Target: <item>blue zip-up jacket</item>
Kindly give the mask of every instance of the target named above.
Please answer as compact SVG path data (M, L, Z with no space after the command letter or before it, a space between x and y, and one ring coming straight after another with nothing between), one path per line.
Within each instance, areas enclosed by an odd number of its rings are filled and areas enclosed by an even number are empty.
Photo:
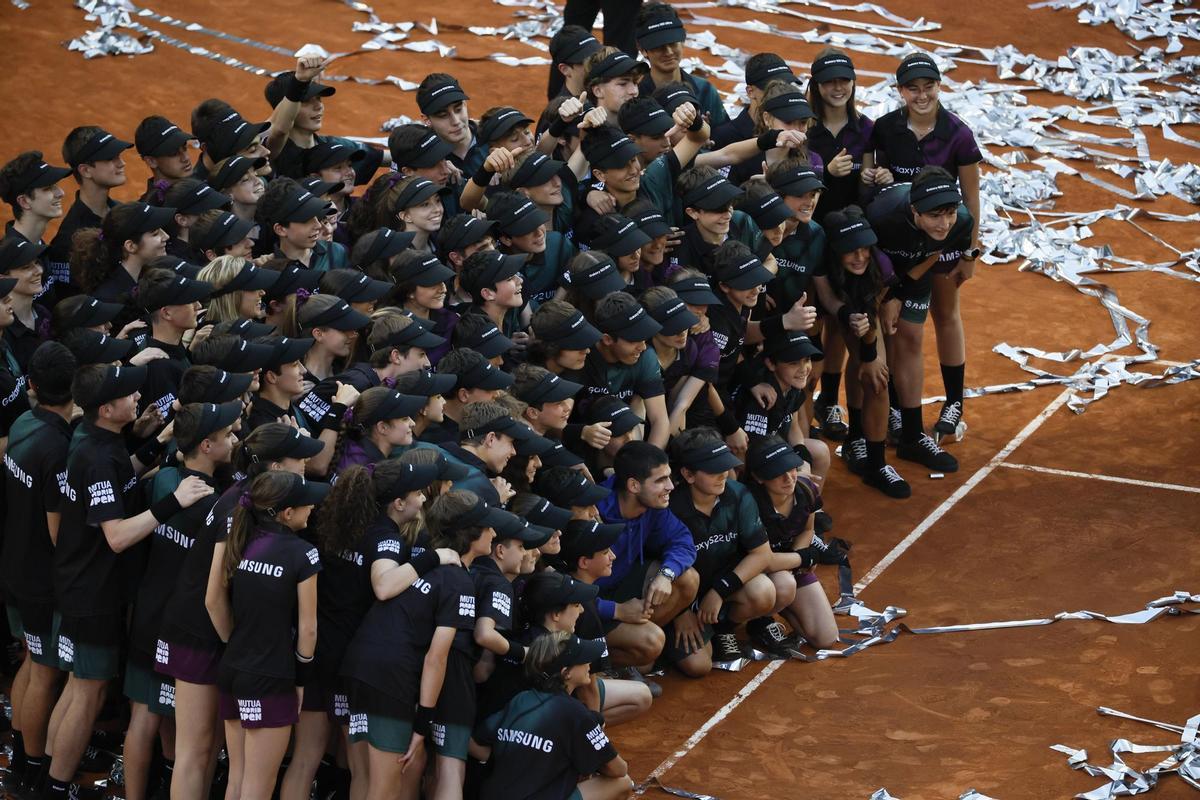
M605 523L620 523L625 525L625 530L612 548L615 555L612 575L598 580L597 584L602 588L617 584L627 576L635 564L650 560L656 560L679 576L696 561L696 548L691 532L670 509L648 510L635 519L627 520L621 515L615 483L615 476L610 476L603 484L614 491L597 505L598 509Z

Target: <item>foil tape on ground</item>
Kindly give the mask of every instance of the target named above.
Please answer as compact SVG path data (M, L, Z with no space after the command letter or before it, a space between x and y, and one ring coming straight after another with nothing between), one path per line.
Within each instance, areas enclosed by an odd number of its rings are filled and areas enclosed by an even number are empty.
M668 786L662 783L657 777L653 777L648 781L637 788L637 793L641 794L648 788L654 788L667 794L691 800L720 800L715 796L707 794L694 792L679 788Z
M1068 755L1068 766L1094 777L1103 777L1108 782L1090 791L1074 795L1080 800L1100 800L1146 793L1155 788L1162 776L1176 774L1186 783L1196 789L1200 789L1200 745L1197 741L1197 733L1200 728L1200 713L1188 719L1182 728L1179 744L1155 745L1142 745L1133 743L1126 739L1114 739L1108 747L1113 761L1108 767L1090 763L1087 751L1060 744L1052 745L1050 749ZM1126 764L1121 754L1170 753L1164 758L1149 768L1139 770Z
M993 800L995 799L983 794L972 788L968 790L959 796L958 800ZM869 800L902 800L891 794L885 788L881 788L870 796Z

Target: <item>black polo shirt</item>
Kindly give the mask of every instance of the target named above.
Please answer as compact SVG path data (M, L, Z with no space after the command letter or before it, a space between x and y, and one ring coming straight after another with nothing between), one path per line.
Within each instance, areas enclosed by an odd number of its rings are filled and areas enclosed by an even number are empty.
M316 666L324 688L331 689L338 685L338 677L345 653L359 626L375 600L370 578L377 538L389 534L399 539L395 524L384 514L380 519L366 530L358 542L338 551L324 550L322 554L323 574L318 581L318 636L316 648Z
M142 509L142 495L137 491L138 482L121 434L108 431L85 419L78 428L70 445L57 546L55 550L55 592L60 612L65 616L86 617L119 613L126 600L126 553L119 555L111 549L101 528L102 523L136 516Z
M164 351L168 357L153 360L147 363L147 378L142 388L139 403L140 411L152 406L157 407L167 421L173 417L172 403L176 400L183 375L191 365L188 348L180 344L169 344L151 337L146 340L145 347L155 347Z
M875 122L859 113L848 115L847 123L834 136L819 119L807 132L807 146L820 156L826 165L844 148L852 160L851 172L844 176L835 176L826 169L823 179L826 188L822 193L813 216L815 221L820 222L829 211L842 209L848 205L859 203L863 192L861 180L864 153L873 151L871 137Z
M791 389L785 391L780 387L773 374L763 366L760 370L756 369L749 372L755 376L740 382L734 397L734 413L739 423L752 440L774 434L786 439L795 414L804 404L805 394L803 390ZM763 409L748 389L759 382L765 383L777 392L777 400L770 409Z
M29 409L29 405L27 393L26 378L15 356L4 341L0 340L0 437L7 436L10 428L19 416Z
M489 556L476 558L472 563L469 573L475 585L476 607L476 617L492 619L495 623L496 630L502 633L512 631L515 625L514 593L512 583L502 572L494 560Z
M934 241L914 225L910 200L911 183L894 184L882 191L867 209L867 217L878 238L878 248L889 257L900 283L893 291L894 296L903 299L919 297L930 292L933 273L947 271L955 266L965 251L971 246L973 218L963 202L959 204L956 221L944 241ZM941 252L937 263L916 280L908 278L908 271L937 251Z
M767 535L759 516L757 505L745 486L733 480L727 480L724 493L717 499L710 516L695 507L689 486L684 482L671 493L669 508L691 531L696 547L696 560L693 565L701 578L697 598L702 601L705 593L712 588L716 580L734 569L751 550L767 542Z
M73 237L76 231L87 228L99 228L104 220L90 209L80 198L80 194L76 190L74 202L63 217L56 234L52 240L49 248L44 255L53 267L51 271L56 281L60 280L60 274L69 280L69 263ZM111 198L107 198L107 207L111 209L118 203Z
M957 168L983 161L972 131L961 118L939 105L933 130L922 139L918 140L915 133L908 128L907 109L899 108L876 120L869 144L875 151L880 165L890 168L896 182L910 181L926 166L938 166L946 169L957 178Z

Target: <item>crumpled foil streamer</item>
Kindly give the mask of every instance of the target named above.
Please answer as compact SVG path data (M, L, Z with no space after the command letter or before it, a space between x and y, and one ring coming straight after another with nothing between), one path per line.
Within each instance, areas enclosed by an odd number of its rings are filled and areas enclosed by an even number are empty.
M76 6L85 11L85 19L98 22L100 26L66 43L67 50L80 52L88 59L109 55L142 55L153 51L153 46L125 33L118 32L117 28L134 28L131 17L133 6L125 0L77 0Z
M983 794L972 788L968 790L960 796L958 800L995 800L995 799ZM901 800L888 792L886 788L881 788L870 796L869 800Z
M849 645L842 650L822 649L811 655L797 653L795 659L806 662L822 661L831 658L846 658L874 646L894 642L902 633L925 635L1052 625L1063 620L1088 620L1103 621L1115 624L1145 624L1165 616L1175 616L1183 614L1200 614L1200 608L1182 607L1200 604L1200 594L1177 591L1151 601L1142 610L1118 615L1108 615L1088 610L1061 612L1049 617L914 628L903 622L894 623L908 615L908 610L895 606L887 606L882 612L874 611L852 595L843 595L833 609L836 614L849 616L857 620L857 628L850 630L840 630L843 642L850 641ZM844 637L858 637L856 641Z
M1107 778L1106 783L1088 792L1075 795L1079 800L1102 800L1145 793L1155 788L1160 777L1174 773L1194 789L1200 789L1200 744L1197 740L1197 733L1200 728L1200 713L1188 719L1182 729L1180 743L1167 745L1139 745L1122 738L1112 741L1109 747L1113 760L1111 765L1106 767L1089 763L1087 751L1060 744L1052 745L1051 749L1068 756L1068 764L1072 769L1081 770L1094 777ZM1141 754L1150 753L1170 753L1158 763L1144 770L1138 770L1126 764L1122 758L1125 753Z
M648 788L655 788L667 794L691 800L720 800L715 796L702 793L692 792L684 789L668 786L662 783L657 777L654 777L638 788L638 793L641 794Z

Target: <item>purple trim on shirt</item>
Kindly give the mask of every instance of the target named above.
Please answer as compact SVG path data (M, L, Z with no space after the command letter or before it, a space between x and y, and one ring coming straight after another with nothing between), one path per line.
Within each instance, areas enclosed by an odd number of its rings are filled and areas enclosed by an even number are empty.
M973 132L958 116L940 106L933 131L921 140L907 127L907 110L903 108L890 112L875 122L870 141L875 150L878 163L891 169L896 183L909 181L925 166L941 166L956 176L959 167L977 163L982 160Z

